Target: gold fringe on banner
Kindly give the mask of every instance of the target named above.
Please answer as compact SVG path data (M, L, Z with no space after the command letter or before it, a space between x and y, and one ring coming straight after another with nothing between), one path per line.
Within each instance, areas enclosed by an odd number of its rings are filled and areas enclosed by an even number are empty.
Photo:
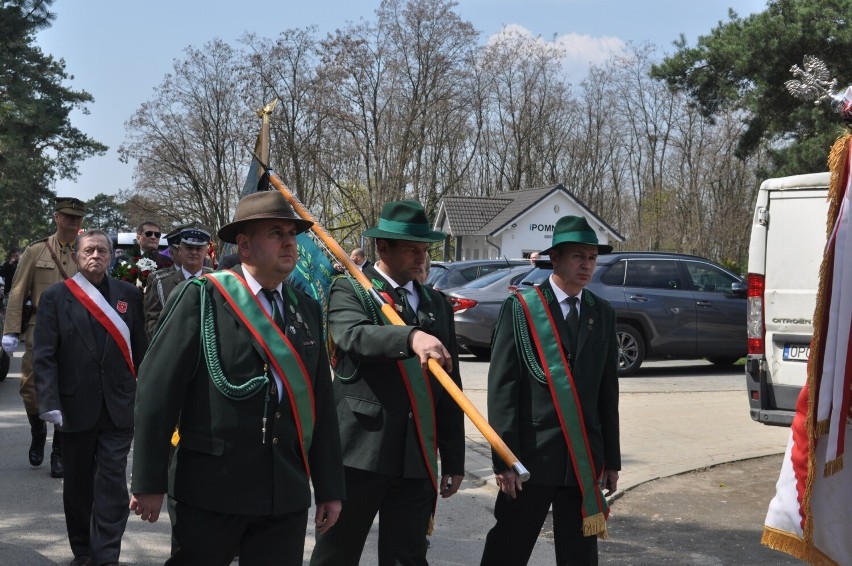
M608 539L608 533L606 523L606 518L602 512L583 519L583 536L592 536L597 535L602 540Z
M830 271L834 260L833 253L825 253L819 270L819 283L813 319L814 331L811 344L811 354L807 367L808 399L808 413L805 425L809 443L808 456L808 469L803 497L803 501L807 502L811 501L816 473L815 449L818 437L828 432L828 424L817 423L817 407L819 395L819 378L816 360L820 358L825 337L822 335L823 313L827 313L826 294L827 275ZM829 153L828 164L831 173L829 187L826 226L826 236L830 235L837 218L841 197L845 192L844 174L848 159L851 136L849 131L836 140ZM803 542L806 549L813 549L813 524L811 508L804 509Z

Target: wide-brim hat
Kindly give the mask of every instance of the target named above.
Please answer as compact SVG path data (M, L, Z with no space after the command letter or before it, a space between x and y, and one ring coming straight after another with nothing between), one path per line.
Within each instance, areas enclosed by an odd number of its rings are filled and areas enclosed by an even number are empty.
M607 254L611 252L613 248L609 245L600 244L595 231L589 224L585 217L577 216L564 216L557 221L554 231L550 247L540 252L543 255L549 255L552 249L561 244L569 243L590 245L597 246L599 254Z
M55 211L74 216L85 216L86 212L86 207L84 202L74 197L57 197L54 199L55 207Z
M245 226L253 221L264 220L285 220L296 224L297 233L304 232L312 227L314 222L300 218L279 191L264 191L250 194L244 197L238 202L233 221L221 227L218 232L218 237L223 241L235 244L237 235L242 232Z
M370 228L364 232L364 236L376 238L401 240L432 243L441 241L447 236L443 232L432 230L424 209L418 201L410 200L388 202L383 207L377 226Z

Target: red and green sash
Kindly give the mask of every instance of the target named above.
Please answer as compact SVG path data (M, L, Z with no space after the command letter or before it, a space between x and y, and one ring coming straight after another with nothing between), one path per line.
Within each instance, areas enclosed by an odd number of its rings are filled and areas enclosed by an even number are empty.
M570 453L573 466L583 497L583 536L597 535L602 538L607 538L606 521L609 510L594 469L594 465L583 416L572 373L565 357L556 327L546 300L539 287L518 291L517 296L523 309L532 342L538 352L568 449Z
M436 419L434 409L434 400L428 375L421 365L418 357L414 356L396 362L408 394L416 427L421 450L431 481L436 493L438 489L437 478L437 448ZM382 312L379 305L378 313L383 325L393 325ZM395 304L388 293L381 292L387 302L396 308ZM352 278L352 284L360 287L360 283Z
M311 445L315 418L315 401L311 380L300 356L291 343L265 310L244 279L232 271L227 270L204 275L201 279L207 279L218 289L244 325L265 351L269 362L280 380L280 384L287 392L298 431L302 455L306 471L310 475L309 463L307 455Z

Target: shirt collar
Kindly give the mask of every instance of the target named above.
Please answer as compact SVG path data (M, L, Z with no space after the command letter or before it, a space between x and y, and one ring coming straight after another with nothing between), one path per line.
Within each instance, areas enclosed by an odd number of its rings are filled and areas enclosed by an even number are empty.
M553 290L557 303L563 303L565 299L571 296L564 292L554 281L552 274L549 278L550 284ZM578 306L582 297L582 289L576 296L578 300Z
M416 290L413 281L410 281L404 285L401 285L394 280L391 276L386 273L380 268L379 264L373 264L373 266L380 275L384 278L391 284L394 289L401 287L407 290L412 295L416 294Z
M248 270L243 269L243 275L251 290L254 295L258 295L263 288L261 284L250 274ZM283 298L282 290L283 282L280 282L274 289L278 291L280 296Z
M180 269L184 277L184 279L189 279L194 276L195 278L200 277L203 273L203 268L199 270L199 271L195 273L191 273L186 270L182 265Z

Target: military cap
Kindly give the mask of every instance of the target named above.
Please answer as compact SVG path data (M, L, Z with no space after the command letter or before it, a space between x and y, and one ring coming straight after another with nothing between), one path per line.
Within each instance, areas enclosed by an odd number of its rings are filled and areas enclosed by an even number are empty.
M181 230L178 236L180 244L181 243L193 246L204 246L208 245L211 239L210 233L202 229L195 227L188 227Z
M55 211L74 216L85 216L86 212L86 207L84 202L74 197L55 197Z

